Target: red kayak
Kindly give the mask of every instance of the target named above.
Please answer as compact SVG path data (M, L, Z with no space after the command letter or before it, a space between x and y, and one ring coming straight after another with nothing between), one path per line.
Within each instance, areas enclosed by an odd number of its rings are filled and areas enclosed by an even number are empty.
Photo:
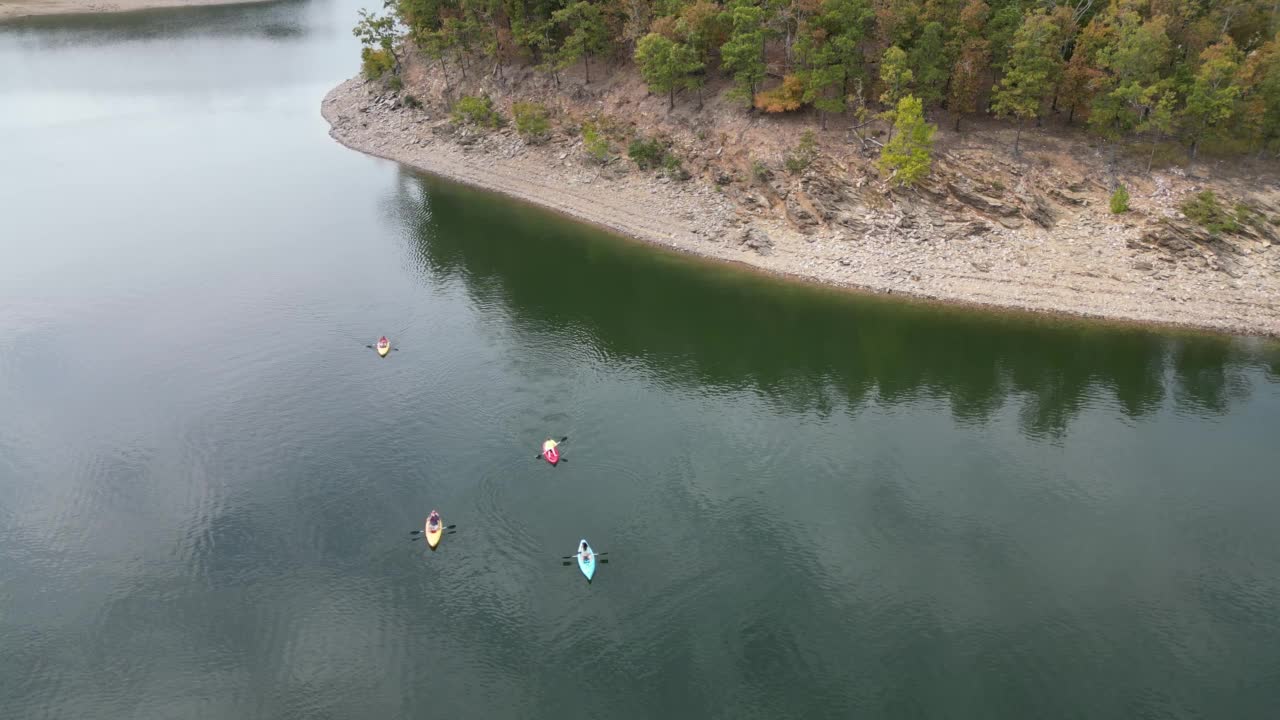
M557 447L557 443L553 440L547 440L543 445L542 457L550 464L554 466L560 461L560 453Z

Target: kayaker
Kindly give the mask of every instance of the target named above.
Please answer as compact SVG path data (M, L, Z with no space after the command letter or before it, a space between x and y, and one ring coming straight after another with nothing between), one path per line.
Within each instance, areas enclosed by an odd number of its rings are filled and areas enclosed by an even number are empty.
M584 539L581 545L580 552L585 562L589 562L591 558L588 546Z

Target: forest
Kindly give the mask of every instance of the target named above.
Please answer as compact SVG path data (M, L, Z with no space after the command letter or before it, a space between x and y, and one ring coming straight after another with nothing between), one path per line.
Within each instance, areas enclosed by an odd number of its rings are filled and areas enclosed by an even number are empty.
M838 115L860 123L882 112L896 123L943 108L961 132L964 118L982 113L1023 127L1052 117L1118 143L1146 143L1181 142L1192 161L1203 147L1221 155L1280 154L1280 0L1067 0L731 0L724 4L706 0L388 0L386 15L365 14L355 33L365 41L365 69L395 74L406 49L421 52L447 74L501 73L504 65L525 61L556 80L569 67L581 66L586 81L635 66L653 92L665 95L673 108L678 101L701 104L703 86L715 76L726 78L747 113L813 112L824 126Z

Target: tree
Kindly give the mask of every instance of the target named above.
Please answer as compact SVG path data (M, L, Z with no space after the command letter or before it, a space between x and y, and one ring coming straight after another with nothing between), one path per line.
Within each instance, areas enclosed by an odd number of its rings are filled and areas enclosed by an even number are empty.
M698 81L694 74L703 70L703 65L698 59L696 51L691 47L682 43L677 43L659 34L652 33L640 39L636 47L635 60L650 90L656 92L665 92L669 94L669 109L674 108L674 94L678 88L695 87Z
M948 109L955 115L955 131L960 131L961 118L963 114L976 112L978 97L982 81L988 70L989 54L988 41L980 37L972 37L962 48L952 72Z
M817 12L799 30L795 48L796 59L803 69L799 74L803 87L802 101L810 103L819 111L822 127L826 130L828 114L843 112L850 82L860 71L860 53L857 47L864 35L865 24L873 15L863 0L825 0Z
M607 49L609 36L600 7L584 0L578 0L553 13L552 20L567 29L568 33L564 39L558 54L558 64L561 69L568 67L580 59L584 61L585 82L590 84L590 71L589 60L591 55L602 53Z
M1165 90L1160 77L1170 52L1170 42L1166 32L1167 21L1163 16L1144 22L1137 12L1114 4L1103 19L1104 25L1090 27L1089 38L1099 70L1090 86L1093 95L1089 119L1091 129L1112 142L1111 167L1114 174L1118 144L1131 134L1144 131L1139 128Z
M1162 89L1159 84L1149 89L1150 96L1143 101L1149 110L1144 120L1139 123L1136 131L1148 133L1151 139L1151 150L1146 171L1150 174L1158 144L1163 137L1173 132L1176 126L1175 110L1176 106L1176 93L1171 89Z
M764 11L747 0L735 0L728 11L728 20L731 26L730 38L721 46L722 66L733 75L736 86L733 95L745 99L750 103L754 97L758 84L765 78L764 49L765 36L763 27Z
M395 49L394 44L398 36L396 28L397 22L396 16L392 15L380 16L361 8L359 12L360 20L353 29L353 35L359 39L365 47L376 47L390 56L393 61L393 73L398 75L400 71L400 59Z
M710 64L713 50L725 41L727 34L725 19L719 8L713 3L706 0L697 0L682 9L676 21L676 31L680 39L696 51L699 60L705 65Z
M867 0L825 0L822 5L820 14L815 18L815 24L823 28L827 34L827 42L838 61L841 74L841 86L840 95L843 97L849 95L850 83L862 74L863 56L860 46L866 36L867 26L875 16Z
M938 22L928 22L922 31L921 35L910 52L909 61L916 84L916 94L925 105L933 105L942 101L949 73L949 57L944 43L943 26Z
M1039 117L1046 99L1060 70L1061 59L1057 52L1057 26L1045 12L1037 11L1028 15L1014 37L1001 82L993 88L993 108L998 116L1005 117L1013 116L1019 120L1015 137L1014 154L1018 153L1022 126L1026 119Z
M931 170L932 139L937 127L924 122L921 100L907 94L898 103L894 115L895 136L886 143L882 149L879 166L882 171L890 175L891 181L903 186L912 186L927 177Z
M909 65L907 54L899 46L891 46L885 52L880 63L880 78L884 88L880 96L880 102L890 107L892 112L900 99L908 93L914 80L914 74Z
M1259 151L1280 149L1280 34L1248 56L1240 71L1241 101L1237 114L1244 122L1242 130Z
M1089 106L1100 73L1090 66L1086 52L1082 44L1077 44L1070 60L1065 67L1058 91L1058 99L1061 107L1068 111L1068 125L1073 122L1078 111Z
M997 68L1003 68L1008 61L1014 36L1023 22L1023 16L1018 3L1010 3L1001 7L993 13L986 26L987 38L990 43L990 49L992 60L992 65Z
M1224 36L1222 40L1207 48L1200 54L1201 64L1195 76L1187 96L1181 119L1184 130L1190 141L1190 150L1192 161L1196 158L1198 147L1205 134L1225 123L1232 116L1236 99L1240 93L1240 87L1234 83L1240 63L1240 54L1230 37Z

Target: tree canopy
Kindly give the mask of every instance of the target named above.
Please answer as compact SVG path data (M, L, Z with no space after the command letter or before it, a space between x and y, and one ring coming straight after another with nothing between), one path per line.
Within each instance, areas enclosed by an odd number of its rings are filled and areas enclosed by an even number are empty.
M1020 0L475 0L387 0L394 17L364 15L355 31L367 47L390 57L397 69L406 40L442 64L449 62L465 75L469 66L489 57L495 73L510 62L526 62L556 76L579 64L588 83L596 66L613 73L634 63L654 92L666 94L671 106L678 90L697 87L715 75L731 80L736 97L770 112L816 111L825 125L829 117L878 101L895 120L902 100L910 94L925 112L945 108L956 118L985 110L1016 123L1020 133L1024 123L1054 115L1116 141L1143 142L1177 138L1194 154L1206 141L1244 152L1280 151L1280 7L1272 0L1078 0L1063 4Z

